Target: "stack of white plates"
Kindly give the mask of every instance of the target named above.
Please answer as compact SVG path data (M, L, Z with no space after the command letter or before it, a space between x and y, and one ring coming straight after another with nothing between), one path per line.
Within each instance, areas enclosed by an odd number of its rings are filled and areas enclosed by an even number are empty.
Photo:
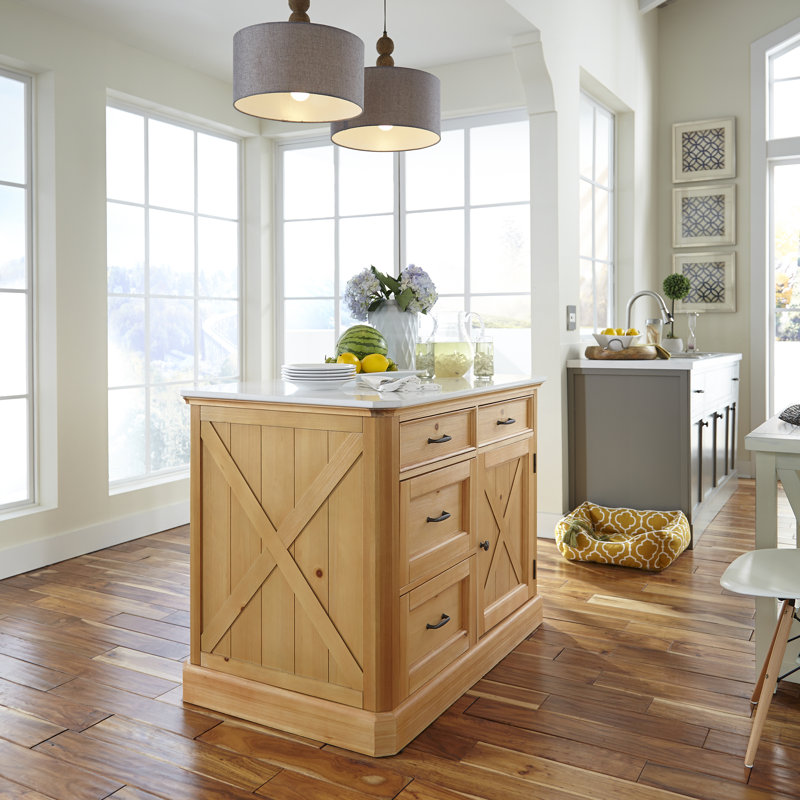
M336 388L355 377L356 371L355 365L349 364L327 363L312 363L310 364L284 364L281 369L281 376L283 380L306 389L322 390Z

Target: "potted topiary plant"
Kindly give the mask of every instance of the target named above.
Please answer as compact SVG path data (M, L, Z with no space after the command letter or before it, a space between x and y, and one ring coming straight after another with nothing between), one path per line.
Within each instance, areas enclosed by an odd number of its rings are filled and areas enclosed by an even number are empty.
M674 318L675 311L675 301L682 299L688 295L691 287L689 279L684 275L680 273L674 273L667 276L664 280L662 286L664 295L671 300L671 313ZM662 346L671 353L679 353L683 351L683 340L675 336L674 331L674 319L670 324L669 331L662 342Z

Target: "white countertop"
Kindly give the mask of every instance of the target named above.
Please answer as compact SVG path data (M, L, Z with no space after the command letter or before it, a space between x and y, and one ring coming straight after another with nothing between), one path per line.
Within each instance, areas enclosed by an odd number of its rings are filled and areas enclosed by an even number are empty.
M687 370L712 368L731 361L739 361L742 357L742 353L716 353L703 358L680 358L641 360L629 360L619 359L599 360L582 358L567 360L567 368L611 370L618 369L658 371L669 370Z
M781 421L777 414L756 428L745 437L745 445L748 450L755 451L764 451L768 452L800 454L800 427Z
M187 399L212 399L344 407L376 409L396 409L463 397L479 396L492 391L527 387L545 382L545 376L507 376L497 375L488 383L476 383L470 378L431 380L442 388L438 391L394 392L379 393L357 388L352 380L339 389L329 389L320 391L303 389L281 380L271 380L260 382L237 382L184 390L180 393Z

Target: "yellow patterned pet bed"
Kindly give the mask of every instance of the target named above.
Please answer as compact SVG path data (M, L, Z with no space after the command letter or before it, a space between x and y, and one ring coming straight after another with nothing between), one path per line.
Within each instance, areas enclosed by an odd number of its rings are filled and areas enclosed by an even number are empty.
M555 529L557 547L565 559L619 565L657 571L669 566L689 544L691 535L688 520L682 511L640 511L627 508L606 508L587 501L560 520Z

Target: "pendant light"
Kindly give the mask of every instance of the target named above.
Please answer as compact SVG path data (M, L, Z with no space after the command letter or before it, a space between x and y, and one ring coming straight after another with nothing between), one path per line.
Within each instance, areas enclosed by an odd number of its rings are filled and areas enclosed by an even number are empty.
M402 151L426 148L440 142L440 81L435 75L419 70L394 66L392 55L394 45L386 30L386 0L384 0L384 28L382 37L377 42L378 59L375 66L364 69L364 111L360 116L331 123L331 139L335 144L352 149L382 152Z
M342 29L311 23L307 12L311 0L288 0L292 13L288 22L270 22L253 25L239 30L233 38L233 77L234 107L246 114L267 119L298 122L327 122L353 117L361 113L363 106L364 43L357 36Z

